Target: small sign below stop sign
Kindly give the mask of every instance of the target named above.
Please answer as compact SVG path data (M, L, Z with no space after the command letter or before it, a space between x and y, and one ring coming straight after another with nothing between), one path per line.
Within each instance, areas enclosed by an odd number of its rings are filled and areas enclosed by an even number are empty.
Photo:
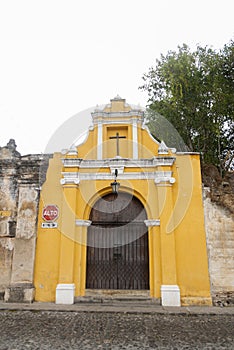
M57 219L59 215L59 210L57 206L55 205L47 205L47 206L43 208L43 211L42 216L45 221L53 221Z

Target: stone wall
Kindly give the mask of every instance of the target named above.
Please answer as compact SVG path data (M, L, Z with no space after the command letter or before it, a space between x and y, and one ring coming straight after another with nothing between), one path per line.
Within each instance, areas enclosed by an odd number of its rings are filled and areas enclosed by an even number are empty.
M234 216L231 210L222 206L211 200L213 197L210 192L210 188L204 188L204 204L205 222L207 241L207 245L210 277L211 291L214 305L218 305L227 306L234 303Z
M4 147L0 147L0 277L0 299L4 299L7 302L25 301L32 302L34 293L33 280L34 259L36 239L36 229L40 187L44 180L48 165L49 155L34 155L22 156L16 150L16 145L14 140L10 140L8 144Z

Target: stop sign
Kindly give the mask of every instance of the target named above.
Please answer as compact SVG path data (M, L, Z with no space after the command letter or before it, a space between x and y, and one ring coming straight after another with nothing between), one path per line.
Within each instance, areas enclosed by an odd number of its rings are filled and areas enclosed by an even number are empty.
M55 205L48 205L44 207L43 210L42 216L45 221L53 221L57 219L59 214L59 210L57 206Z

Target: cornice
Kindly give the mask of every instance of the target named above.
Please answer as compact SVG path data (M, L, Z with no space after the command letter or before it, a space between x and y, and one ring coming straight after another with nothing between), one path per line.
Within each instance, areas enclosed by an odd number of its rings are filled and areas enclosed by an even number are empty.
M76 226L87 227L91 225L92 223L92 221L88 220L76 219L75 222Z
M121 170L118 176L118 180L154 180L155 184L167 183L168 182L171 184L175 183L175 179L172 175L172 171L163 171L141 172L124 172L124 169L119 169ZM110 181L113 180L113 167L110 172L85 173L75 172L62 172L63 177L60 181L61 185L72 184L79 185L81 181L91 181L106 180Z
M128 111L114 112L94 111L92 114L93 122L95 123L97 118L98 119L100 120L102 118L104 122L106 118L123 118L140 117L142 120L143 122L144 118L144 111L138 110L132 110Z
M144 220L145 225L148 227L156 226L160 226L160 220L158 219L151 219L147 220Z
M155 180L155 184L157 185L162 183L163 182L169 182L170 184L174 184L176 181L174 177L170 176L160 176L160 175L156 177Z
M109 159L101 160L85 160L78 158L62 158L63 166L66 168L74 168L76 167L81 169L90 168L102 168L117 167L134 168L138 167L142 168L147 167L168 166L172 166L174 163L176 158L171 156L165 157L160 156L158 157L154 157L150 159L140 159L136 160L123 158L119 157Z
M71 184L75 185L79 185L80 181L80 180L77 173L64 173L67 175L65 176L61 179L60 180L60 184L63 185Z

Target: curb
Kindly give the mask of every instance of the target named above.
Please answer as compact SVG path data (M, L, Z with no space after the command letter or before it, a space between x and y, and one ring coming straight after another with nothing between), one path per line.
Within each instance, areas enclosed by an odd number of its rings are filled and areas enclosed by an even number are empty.
M112 313L135 314L154 314L187 315L234 315L234 307L211 307L207 306L167 307L159 305L154 305L150 304L146 305L141 305L125 303L111 304L82 303L78 303L70 305L60 305L52 303L43 303L35 302L31 304L21 303L0 303L0 311L20 311L43 312L71 312L94 313Z

